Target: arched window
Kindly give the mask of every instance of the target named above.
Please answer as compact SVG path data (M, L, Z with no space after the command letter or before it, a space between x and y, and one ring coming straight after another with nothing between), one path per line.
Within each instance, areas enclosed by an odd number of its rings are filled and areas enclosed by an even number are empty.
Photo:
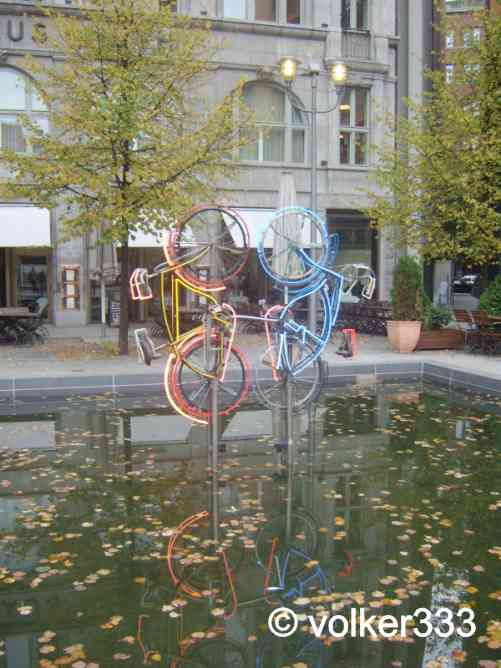
M24 152L28 150L36 150L36 146L31 146L18 119L18 113L25 113L46 132L48 132L48 124L47 109L37 93L31 79L14 69L2 67L0 71L0 148L13 150L19 152Z
M277 162L304 163L305 159L305 125L304 114L292 104L288 95L281 89L276 86L264 84L250 84L245 87L244 92L245 101L254 112L258 125L254 141L240 150L240 159L266 162L270 161Z

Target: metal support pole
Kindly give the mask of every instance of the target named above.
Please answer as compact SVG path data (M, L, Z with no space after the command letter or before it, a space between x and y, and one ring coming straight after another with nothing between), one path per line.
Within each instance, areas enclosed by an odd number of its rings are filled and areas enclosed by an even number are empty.
M212 479L212 486L213 506L212 511L213 533L213 540L218 542L219 515L218 512L218 471L219 437L218 394L218 386L219 382L217 376L210 381L210 419L207 427L208 437L209 465L211 469ZM206 368L211 369L211 372L218 368L218 349L212 347L212 332L213 324L212 317L207 318L206 347ZM209 272L209 279L217 274L217 253L214 247L211 245Z
M316 214L318 205L317 180L318 147L317 144L317 107L318 79L318 73L314 72L311 75L311 151L311 203L310 208ZM308 299L308 328L315 333L317 316L316 311L316 295L312 294ZM317 242L316 228L312 226L310 239L312 247L311 253L313 258L315 259L314 247Z
M100 283L101 305L101 337L104 338L106 337L106 286L103 271L101 271Z
M292 535L292 499L293 493L292 489L294 465L295 461L295 442L293 430L293 404L292 385L288 373L286 383L287 405L287 440L288 444L287 451L287 459L288 465L287 469L288 479L288 483L287 488L288 492L286 508L286 544L290 546Z
M213 413L212 420L209 426L211 454L212 482L212 537L216 544L219 542L219 494L218 471L218 463L219 423L217 411L218 407L217 385L218 380L212 381L211 396L212 409Z
M308 444L308 480L309 484L308 489L308 504L306 507L315 515L315 496L314 491L316 456L316 427L315 418L316 412L313 404L310 403L307 410L308 428L307 426Z

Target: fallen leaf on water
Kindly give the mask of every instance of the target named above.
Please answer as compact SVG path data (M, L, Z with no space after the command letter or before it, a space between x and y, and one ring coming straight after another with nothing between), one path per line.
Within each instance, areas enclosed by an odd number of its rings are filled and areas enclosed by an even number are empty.
M53 645L43 645L39 648L39 652L42 654L47 654L52 652L56 650L56 647Z

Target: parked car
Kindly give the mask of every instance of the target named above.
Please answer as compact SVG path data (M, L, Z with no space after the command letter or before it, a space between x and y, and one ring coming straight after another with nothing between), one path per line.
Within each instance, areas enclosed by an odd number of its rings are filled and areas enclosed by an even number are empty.
M474 287L478 283L480 276L477 274L466 274L459 278L455 279L453 282L453 288L454 292L470 293Z

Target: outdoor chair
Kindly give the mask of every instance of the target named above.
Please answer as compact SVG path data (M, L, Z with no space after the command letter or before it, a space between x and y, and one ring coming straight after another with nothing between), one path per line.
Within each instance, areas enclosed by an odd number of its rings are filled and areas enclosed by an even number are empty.
M20 319L16 322L17 335L17 339L16 343L24 344L35 343L43 343L48 339L49 335L48 329L46 328L45 323L48 311L48 299L44 297L36 299L36 305L33 313L35 317Z
M464 349L473 353L480 345L479 333L478 326L471 312L464 309L454 309L454 316L457 327L462 333L464 338Z
M44 343L49 335L48 331L42 318L37 317L35 318L19 319L16 323L17 337L16 344Z
M472 312L472 316L478 328L479 336L479 345L482 352L489 355L493 355L501 353L501 332L500 323L496 323L489 319L487 312L480 310Z
M464 336L464 342L465 350L472 352L482 352L488 354L494 354L501 353L501 329L492 322L485 311L479 310L471 312L466 310L454 310L455 320Z

